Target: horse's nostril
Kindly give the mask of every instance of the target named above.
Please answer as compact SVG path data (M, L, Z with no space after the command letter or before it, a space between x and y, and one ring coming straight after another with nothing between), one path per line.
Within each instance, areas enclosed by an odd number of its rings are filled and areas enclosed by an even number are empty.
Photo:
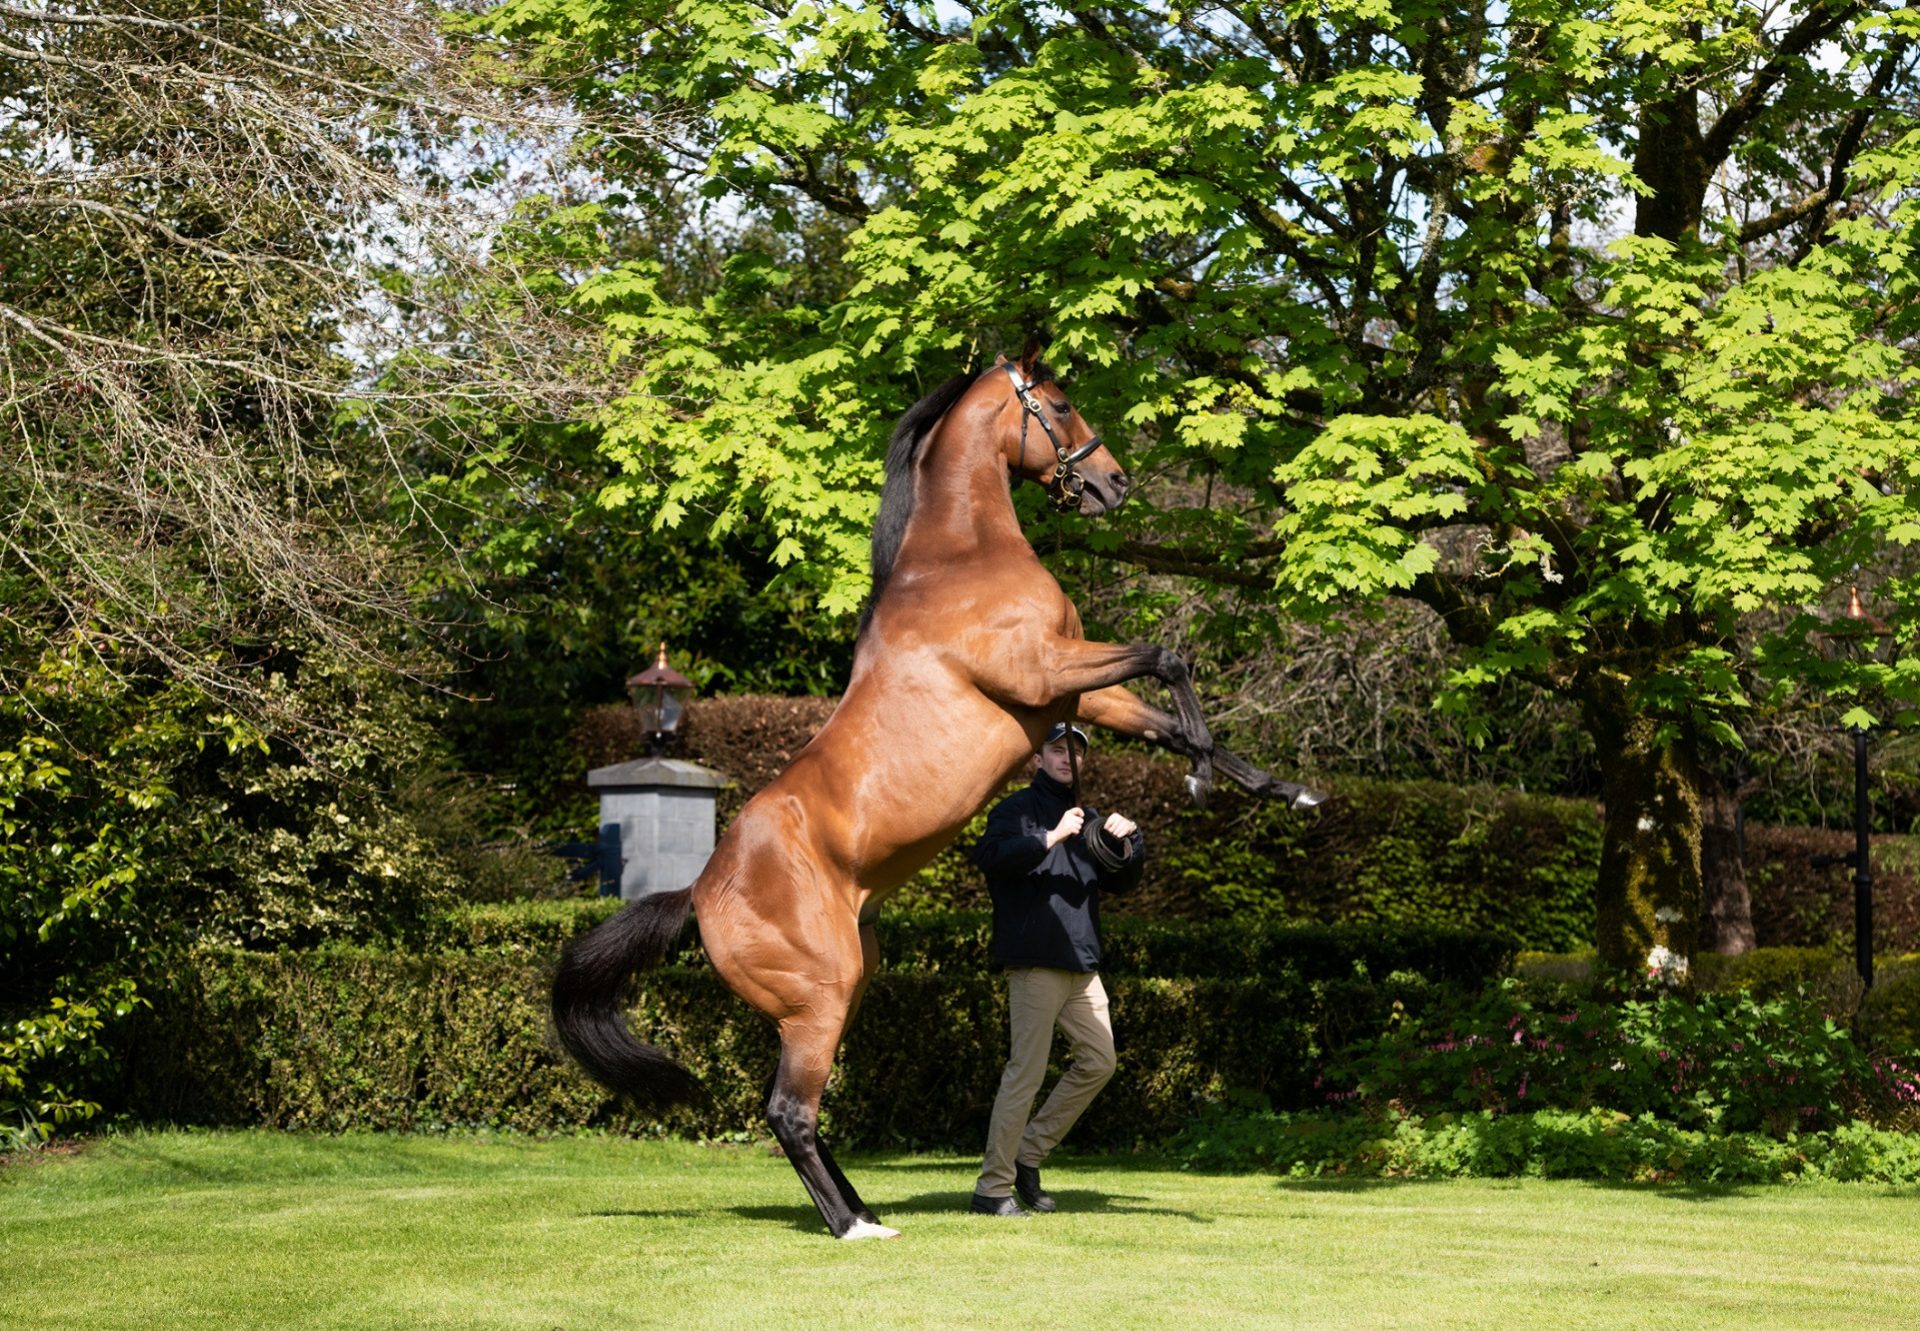
M1130 487L1130 477L1124 472L1115 473L1114 482L1117 488L1123 491Z

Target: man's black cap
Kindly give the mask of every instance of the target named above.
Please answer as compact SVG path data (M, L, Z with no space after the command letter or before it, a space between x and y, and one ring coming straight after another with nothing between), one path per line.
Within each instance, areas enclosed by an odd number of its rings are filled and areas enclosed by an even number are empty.
M1043 746L1057 742L1065 736L1070 730L1078 741L1080 748L1084 752L1090 747L1088 737L1085 732L1076 726L1070 726L1064 722L1051 727L1043 742Z

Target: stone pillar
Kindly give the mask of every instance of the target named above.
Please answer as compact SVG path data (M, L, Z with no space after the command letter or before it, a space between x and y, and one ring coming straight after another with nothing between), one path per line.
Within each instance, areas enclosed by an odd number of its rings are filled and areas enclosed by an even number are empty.
M588 785L599 792L604 884L617 880L619 896L628 899L689 886L703 869L715 845L715 803L718 790L732 784L725 776L690 762L664 758L646 758L589 771Z

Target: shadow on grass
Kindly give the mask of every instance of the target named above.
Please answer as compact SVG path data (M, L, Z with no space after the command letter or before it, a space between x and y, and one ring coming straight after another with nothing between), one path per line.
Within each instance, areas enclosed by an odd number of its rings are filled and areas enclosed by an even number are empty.
M1062 1187L1049 1181L1047 1188L1056 1201L1060 1214L1131 1214L1165 1216L1185 1219L1196 1224L1213 1224L1212 1218L1189 1211L1152 1205L1151 1198L1130 1194L1115 1194L1087 1188ZM884 1214L968 1214L972 1182L970 1178L962 1187L949 1191L929 1192L887 1203L877 1208Z
M1110 1194L1088 1189L1053 1189L1061 1215L1100 1214L1122 1214L1164 1216L1185 1219L1194 1224L1211 1224L1213 1219L1188 1211L1138 1204L1149 1199L1123 1194ZM882 1222L905 1216L930 1215L960 1216L988 1223L989 1217L974 1217L969 1211L970 1190L922 1193L912 1197L872 1203ZM744 1219L784 1222L792 1229L809 1232L824 1232L824 1227L817 1213L810 1208L795 1206L761 1206L727 1207L728 1212ZM1035 1223L1045 1223L1046 1217L1035 1217Z
M613 1209L583 1213L583 1218L602 1219L606 1218L710 1220L721 1213L747 1220L778 1223L799 1232L824 1233L826 1229L816 1210L800 1203L703 1208ZM1195 1224L1213 1224L1213 1218L1189 1211L1144 1204L1149 1198L1077 1188L1052 1188L1062 1215L1146 1215L1179 1218ZM901 1216L930 1215L972 1216L968 1209L971 1188L963 1187L873 1203L883 1223Z
M978 1153L941 1152L924 1155L841 1153L835 1150L850 1173L919 1172L943 1170L964 1171L970 1175L978 1171L980 1159ZM1050 1179L1055 1172L1066 1173L1076 1171L1181 1173L1181 1162L1169 1156L1148 1152L1133 1154L1075 1153L1064 1150L1048 1157L1045 1167Z

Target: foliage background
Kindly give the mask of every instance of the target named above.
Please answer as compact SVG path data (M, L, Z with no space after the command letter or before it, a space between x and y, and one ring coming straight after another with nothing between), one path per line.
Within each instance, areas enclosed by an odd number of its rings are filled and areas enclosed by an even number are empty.
M618 683L664 637L703 687L826 696L846 677L884 432L931 383L1045 328L1083 408L1110 431L1142 485L1116 524L1048 523L1023 494L1029 532L1099 635L1165 641L1196 657L1222 736L1279 767L1329 780L1345 804L1308 821L1228 800L1202 816L1177 805L1166 766L1114 752L1105 795L1167 829L1140 911L1256 921L1473 922L1549 947L1653 941L1662 903L1686 937L1713 861L1701 828L1749 797L1755 814L1822 822L1846 815L1835 718L1899 720L1914 660L1816 650L1849 576L1910 646L1916 524L1910 401L1919 140L1913 15L1866 4L1587 7L1337 3L1314 9L865 5L510 0L495 6L165 3L15 12L25 43L0 50L0 352L12 449L0 470L0 1115L26 1124L83 1117L104 1068L101 1038L204 946L259 950L422 939L449 901L570 892L540 841L590 827L581 763L629 756ZM1747 841L1762 940L1828 944L1848 927L1833 884L1803 864L1822 834L1755 829ZM801 742L715 704L693 738L748 791ZM1877 743L1883 831L1920 819L1920 745ZM1881 843L1883 937L1917 931L1908 847ZM910 889L921 906L978 901L957 851ZM1644 816L1662 829L1652 853L1627 834Z

